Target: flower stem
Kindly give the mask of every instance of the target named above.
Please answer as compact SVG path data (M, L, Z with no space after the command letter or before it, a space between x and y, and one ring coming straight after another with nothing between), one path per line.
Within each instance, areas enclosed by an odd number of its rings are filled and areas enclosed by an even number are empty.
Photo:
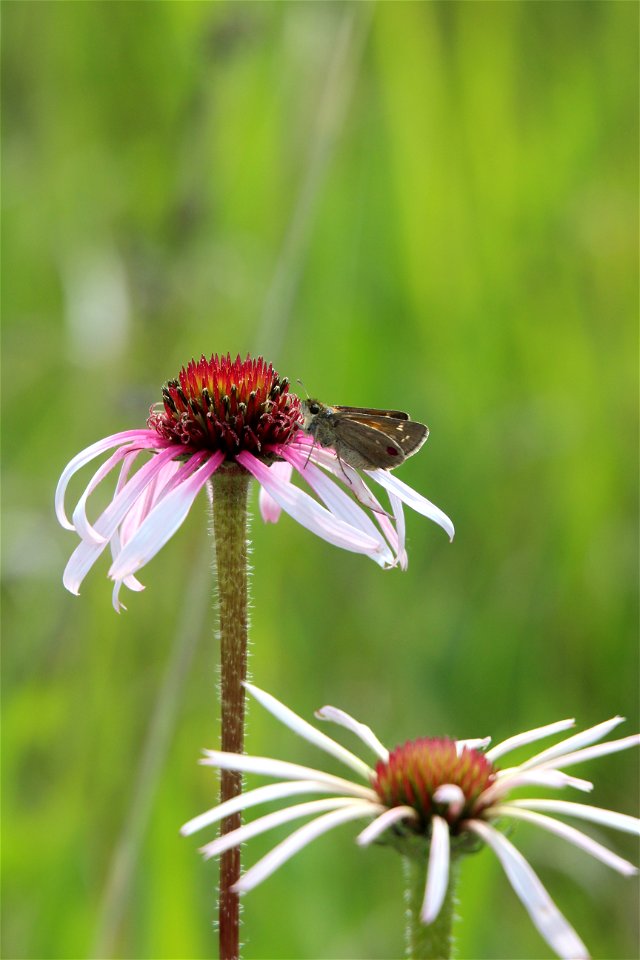
M405 878L406 926L406 960L451 960L453 947L452 928L454 916L455 890L457 883L457 858L451 856L449 883L444 902L436 919L429 926L423 923L420 916L425 891L427 857L419 858L412 856L403 856Z
M213 479L213 527L217 574L220 650L221 750L242 754L244 743L245 690L242 684L246 677L248 624L248 585L247 496L250 477L241 467L229 464L217 471ZM219 960L239 960L239 897L230 889L240 876L240 849L235 847L221 855L219 894ZM241 772L222 770L221 775L220 803L242 793L242 776ZM242 814L237 813L222 821L221 832L225 834L240 827Z

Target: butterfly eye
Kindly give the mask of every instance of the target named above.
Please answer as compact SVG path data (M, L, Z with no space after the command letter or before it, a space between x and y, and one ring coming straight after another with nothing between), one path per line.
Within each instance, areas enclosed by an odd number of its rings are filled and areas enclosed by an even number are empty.
M320 411L320 405L316 403L313 403L309 404L309 410L312 415L317 415Z

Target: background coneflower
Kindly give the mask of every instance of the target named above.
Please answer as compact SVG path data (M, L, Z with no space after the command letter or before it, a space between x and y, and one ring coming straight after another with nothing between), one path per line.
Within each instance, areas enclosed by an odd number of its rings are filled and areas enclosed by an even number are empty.
M566 774L563 768L638 745L640 735L598 743L624 720L619 716L562 740L514 767L500 767L496 761L514 750L575 726L574 719L559 721L514 736L488 750L489 738L457 741L445 738L420 738L388 751L368 727L335 707L324 707L315 716L338 724L354 733L378 758L374 769L271 696L253 685L246 685L255 698L285 725L356 772L365 783L347 781L328 772L274 759L209 751L201 762L220 769L251 772L278 779L278 783L252 790L191 820L181 829L185 836L219 821L230 813L272 800L308 794L331 794L327 799L307 801L270 813L205 845L200 851L208 858L224 852L269 829L300 818L313 817L252 866L234 886L241 893L254 888L312 840L345 822L367 817L373 820L357 837L363 847L375 841L396 847L404 857L407 901L406 955L409 960L446 960L451 956L454 896L459 865L464 856L486 844L497 856L512 886L544 939L562 960L587 960L588 949L557 908L530 865L500 829L511 820L525 820L566 840L627 877L637 873L635 866L557 816L581 819L636 835L640 833L640 821L628 815L571 801L547 799L508 799L512 791L523 786L593 790L593 783Z

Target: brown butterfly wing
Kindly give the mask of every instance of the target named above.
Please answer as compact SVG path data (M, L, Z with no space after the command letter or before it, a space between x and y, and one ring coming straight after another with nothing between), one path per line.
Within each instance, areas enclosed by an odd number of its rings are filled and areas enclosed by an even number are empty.
M429 434L427 427L414 421L404 421L391 418L385 418L381 420L350 417L343 415L334 420L334 426L336 449L340 457L357 468L370 468L379 467L385 469L393 469L418 450Z
M340 416L334 424L337 454L344 460L359 469L383 468L388 469L399 465L406 458L401 445L376 426L345 416Z
M362 417L366 419L382 417L403 420L410 420L409 415L401 411L370 408L343 406L335 406L331 408L334 411L346 414L353 417Z
M392 436L397 438L400 433L399 441L401 444L405 457L409 457L418 451L429 436L429 430L427 426L416 421L409 420L407 421L401 421L398 425Z
M390 440L392 444L399 445L405 458L417 452L428 437L429 431L427 426L416 421L388 416L379 416L378 411L372 411L368 414L351 414L339 418L340 423L351 421L355 421L357 425L370 427L381 433Z

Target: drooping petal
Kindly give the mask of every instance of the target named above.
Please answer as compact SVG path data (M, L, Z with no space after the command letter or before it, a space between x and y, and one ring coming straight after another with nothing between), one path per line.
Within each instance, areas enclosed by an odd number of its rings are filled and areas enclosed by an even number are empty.
M529 799L517 799L509 801L509 807L519 807L561 814L582 819L636 835L640 835L640 821L635 817L609 810L575 802L542 798L533 798Z
M273 873L281 865L316 838L342 824L363 817L374 815L384 809L380 804L362 800L344 809L335 810L319 817L300 828L275 847L249 870L244 875L232 888L238 893L243 893L252 889Z
M500 861L513 888L528 912L533 922L550 947L564 960L589 960L588 950L575 931L558 909L535 873L524 858L509 840L488 824L475 820L463 821L461 826L476 834L489 845Z
M575 719L571 718L542 726L511 737L497 744L492 748L486 752L486 758L493 762L499 757L519 747L554 734L565 730L575 726Z
M297 781L285 781L256 788L242 793L228 800L193 818L181 827L180 832L183 836L188 836L207 826L212 825L235 813L272 800L288 798L292 796L308 793L328 793L335 792L335 787L319 781L299 780Z
M450 851L450 843L449 826L446 820L438 816L432 816L432 833L427 872L427 880L425 894L421 912L421 919L426 924L432 923L437 917L440 911L446 895L449 879Z
M338 460L334 451L328 450L309 444L301 445L299 440L291 448L302 450L305 464L309 458L312 463L316 463L334 475L339 482L347 482L350 491L361 506L369 509L396 557L396 561L402 569L406 569L406 555L402 546L399 542L399 536L389 515L356 470L342 461Z
M381 759L386 762L389 756L389 752L375 735L370 727L356 720L345 712L337 708L330 706L324 706L314 714L318 719L332 722L344 727L355 734Z
M174 456L173 447L164 450L143 466L136 473L109 505L94 525L98 534L105 537L104 543L81 542L71 555L63 575L63 583L70 592L77 594L84 578L103 551L119 524L136 500L168 460Z
M567 840L625 876L632 876L638 872L635 866L577 829L563 822L533 811L513 806L509 803L490 808L485 815L494 816L506 816L531 823Z
M128 469L133 461L141 451L136 451L131 455L127 447L121 447L112 454L98 469L94 474L77 503L72 516L73 527L80 537L84 540L95 543L104 543L108 538L98 533L88 520L86 513L86 503L90 495L109 472L115 467L117 463L126 458L127 462L124 466Z
M450 540L454 538L455 530L452 522L448 516L434 504L425 498L388 471L380 469L364 471L390 493L394 494L409 507L432 520L442 527L448 535Z
M270 494L275 501L300 524L327 541L347 550L368 555L381 566L385 566L385 558L381 556L379 543L371 537L334 516L325 508L303 491L290 483L284 484L270 474L269 468L248 452L244 451L236 455L236 460L249 471Z
M374 771L363 761L331 738L314 727L271 695L250 683L245 682L244 686L269 712L294 732L308 741L341 761L362 776L369 782L374 775Z
M164 464L148 485L141 496L135 501L123 519L118 529L120 544L120 549L130 541L153 508L156 504L168 490L170 481L179 475L184 478L189 475L185 470L185 464L175 460L171 460ZM190 464L201 456L197 453L187 462ZM114 561L120 551L119 549L113 556ZM194 462L194 469L198 464ZM120 487L120 478L119 485L117 493Z
M275 811L218 837L214 840L200 848L200 852L204 855L205 859L209 859L245 842L255 836L295 819L328 811L349 808L362 802L352 798L338 797L331 797L299 804Z
M418 815L414 809L407 805L399 805L385 810L355 838L359 846L368 846L386 831L389 827L398 822L406 819L414 821L418 819Z
M123 585L132 591L139 592L145 589L144 585L134 577L129 577L124 580L118 580L114 582L112 593L112 605L117 613L127 609L126 605L121 601L119 596Z
M392 552L376 526L362 507L333 480L325 474L313 463L291 449L283 448L282 454L321 499L332 515L361 531L376 541L387 565L392 566L395 562Z
M67 517L64 505L65 493L70 480L83 466L104 452L120 444L128 444L130 449L136 448L143 449L157 449L159 437L156 432L145 429L139 429L120 432L109 436L89 446L75 456L64 469L58 482L55 495L55 508L57 517L61 525L67 529L74 530L74 526Z
M281 508L261 484L259 492L259 508L263 521L267 523L276 523L279 519L281 512ZM279 461L272 464L269 468L281 482L286 483L290 482L293 467L288 463Z
M408 566L408 556L405 548L406 536L406 526L402 500L392 492L389 492L389 498L396 523L396 528L398 540L398 564L402 570L406 570Z
M325 772L285 761L275 760L270 758L253 756L213 750L205 750L205 757L201 759L200 763L220 768L255 773L273 777L283 777L288 779L320 781L348 795L374 801L378 801L378 795L371 789Z
M169 461L154 477L134 503L119 526L114 532L109 542L112 558L112 562L116 560L124 545L135 532L148 511L148 506L152 501L159 479L166 471L177 468L175 461ZM135 576L131 575L121 580L115 580L112 595L112 605L117 613L128 608L120 601L120 591L123 585L132 590L138 592L143 590L144 586ZM126 456L121 469L116 486L115 495L119 493L126 483L130 468L138 455L138 451Z
M185 520L195 498L203 486L225 458L225 454L219 450L185 480L175 487L156 504L134 535L123 548L109 570L109 576L115 581L133 574L151 560L182 524Z

